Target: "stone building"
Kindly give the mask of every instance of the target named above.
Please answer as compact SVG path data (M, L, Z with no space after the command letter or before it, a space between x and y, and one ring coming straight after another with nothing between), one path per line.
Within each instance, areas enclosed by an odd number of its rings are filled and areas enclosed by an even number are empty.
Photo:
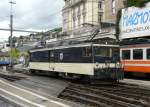
M98 27L99 27L101 32L113 32L114 34L114 28L116 20L117 11L124 7L124 0L64 0L65 4L62 11L63 21L63 32L67 33L69 35L73 35L72 37L82 36L86 35L90 35L92 31Z

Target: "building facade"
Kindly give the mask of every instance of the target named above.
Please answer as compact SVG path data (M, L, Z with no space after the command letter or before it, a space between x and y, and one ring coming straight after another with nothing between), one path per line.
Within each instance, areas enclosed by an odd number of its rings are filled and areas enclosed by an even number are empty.
M100 26L102 29L102 25L109 26L110 26L116 22L116 17L118 10L119 10L124 7L124 0L64 0L65 4L65 5L62 11L63 21L63 32L67 32L69 36L70 35L78 35L82 32L89 32L87 31L92 30L93 26Z

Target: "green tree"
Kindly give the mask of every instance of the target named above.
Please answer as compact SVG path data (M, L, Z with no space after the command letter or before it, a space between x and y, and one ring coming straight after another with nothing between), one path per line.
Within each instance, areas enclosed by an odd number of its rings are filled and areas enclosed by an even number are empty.
M18 50L15 48L14 48L10 51L9 52L9 56L12 56L14 58L18 58L20 53L19 50Z
M126 6L129 7L133 6L138 7L144 7L146 3L150 2L150 0L127 0L127 2Z

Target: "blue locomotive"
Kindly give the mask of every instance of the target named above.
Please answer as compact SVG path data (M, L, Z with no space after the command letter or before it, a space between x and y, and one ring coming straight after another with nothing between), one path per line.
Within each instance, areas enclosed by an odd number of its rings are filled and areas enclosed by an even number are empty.
M102 79L119 80L123 79L123 75L122 68L119 61L119 46L117 45L100 44L94 43L82 43L78 44L75 44L63 46L52 47L48 48L36 49L30 50L30 57L29 68L31 73L38 72L43 72L71 78L87 78L87 77L91 79Z

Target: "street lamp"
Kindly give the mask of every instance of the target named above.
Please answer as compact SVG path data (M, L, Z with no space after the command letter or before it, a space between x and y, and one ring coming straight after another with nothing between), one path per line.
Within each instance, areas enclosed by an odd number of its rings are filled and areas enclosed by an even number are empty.
M12 67L13 63L12 53L13 43L12 36L13 38L13 7L12 9L13 4L16 4L16 2L11 0L10 2L9 2L11 7L10 8L10 67Z

